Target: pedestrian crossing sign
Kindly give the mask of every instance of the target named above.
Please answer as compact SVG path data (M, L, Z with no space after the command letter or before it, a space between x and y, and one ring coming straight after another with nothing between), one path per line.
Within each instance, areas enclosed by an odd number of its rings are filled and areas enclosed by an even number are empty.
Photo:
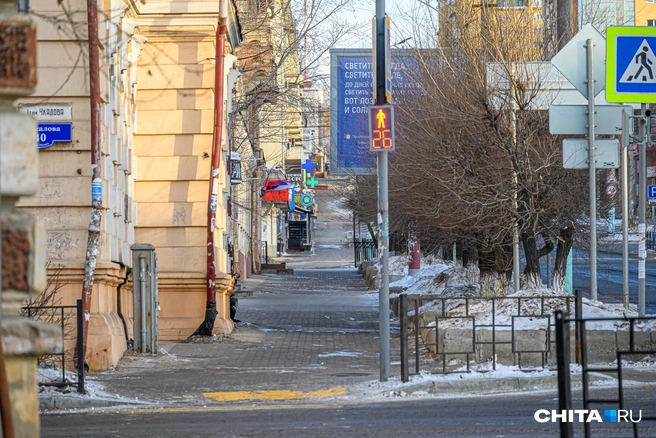
M607 27L606 99L608 102L629 103L656 103L656 27L618 26Z

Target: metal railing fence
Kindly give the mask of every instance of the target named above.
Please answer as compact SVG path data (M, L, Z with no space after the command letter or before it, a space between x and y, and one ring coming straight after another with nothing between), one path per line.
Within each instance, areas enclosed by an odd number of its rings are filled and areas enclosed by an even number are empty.
M67 323L71 316L71 311L75 311L76 336L75 341L76 352L83 352L83 319L82 300L77 300L76 305L72 306L26 306L22 308L28 318L38 321L42 321L46 320L51 324L56 324L60 325L61 329L62 349L61 353L46 353L43 357L54 356L61 356L61 371L62 369L61 381L50 382L42 385L49 386L57 386L62 387L69 386L71 382L67 381L65 368L67 355L65 343L67 339L66 333ZM73 355L77 360L76 366L77 370L77 380L76 384L78 393L85 393L85 367L84 354Z
M354 240L355 267L357 267L361 262L366 261L370 261L378 257L378 250L376 245L373 240Z
M556 341L556 348L558 371L559 410L571 410L573 406L570 364L570 326L573 322L578 333L577 342L580 342L580 356L578 362L581 366L582 394L583 409L589 410L592 405L617 405L620 410L625 409L625 395L622 369L624 365L623 357L634 355L645 355L656 354L656 348L640 349L636 348L636 336L635 329L636 323L643 321L656 321L656 317L585 318L575 317L568 317L569 312L557 311L555 315ZM616 349L616 367L591 367L588 358L588 344L586 324L594 322L629 323L629 349ZM608 399L590 397L590 378L589 374L594 372L599 373L617 373L618 391L618 398ZM559 420L560 438L574 438L573 423ZM643 421L656 421L656 415L646 416L641 415L640 423L631 422L634 438L639 438L639 424ZM591 438L591 423L584 422L584 438Z
M491 349L492 369L496 371L497 359L497 348L503 345L510 346L514 361L522 368L521 354L540 354L542 368L546 367L552 347L556 343L552 338L552 318L554 311L563 308L570 312L573 303L577 314L581 315L582 301L581 291L575 291L577 295L547 296L526 296L481 298L475 297L447 297L431 294L401 294L399 303L400 325L400 339L401 377L403 382L409 381L409 376L419 374L421 366L420 354L423 349L431 349L433 354L441 358L442 366L441 372L445 374L462 371L447 371L447 357L465 356L466 372L471 372L470 360L482 347L487 346ZM516 344L516 320L522 318L541 318L547 320L545 333L544 348L525 350L518 348ZM471 330L471 343L466 350L456 351L446 351L440 344L440 322L455 321L469 320ZM433 318L422 325L418 316L424 303L437 302L431 311ZM410 374L411 363L409 348L409 338L411 331L414 335L414 373ZM435 330L435 342L424 342L419 334L423 330ZM510 341L498 336L500 330L511 331ZM480 339L483 330L487 330L491 340ZM506 314L496 314L502 307ZM409 308L413 313L412 317L407 316Z

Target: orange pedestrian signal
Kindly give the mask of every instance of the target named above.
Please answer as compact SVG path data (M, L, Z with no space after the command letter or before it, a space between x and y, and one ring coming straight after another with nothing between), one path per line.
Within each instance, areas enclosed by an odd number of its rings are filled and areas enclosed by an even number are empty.
M369 123L370 145L370 151L394 151L394 122L393 107L389 105L383 106L375 106L369 107Z

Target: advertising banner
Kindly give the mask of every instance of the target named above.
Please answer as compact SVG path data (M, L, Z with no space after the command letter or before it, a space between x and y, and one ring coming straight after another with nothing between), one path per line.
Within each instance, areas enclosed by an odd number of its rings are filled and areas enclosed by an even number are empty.
M331 49L331 115L330 119L331 133L330 155L331 174L340 175L357 175L376 174L376 154L370 151L368 125L368 107L373 105L373 82L371 49ZM392 50L392 96L410 92L421 92L420 87L412 78L414 69L410 67L417 64L413 55L406 50Z

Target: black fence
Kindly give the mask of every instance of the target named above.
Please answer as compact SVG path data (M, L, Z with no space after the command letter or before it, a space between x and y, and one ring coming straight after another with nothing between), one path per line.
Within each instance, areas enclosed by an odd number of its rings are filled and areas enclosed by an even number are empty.
M62 349L61 353L48 353L43 357L61 357L61 380L47 383L42 383L42 385L63 387L75 384L79 393L85 393L85 367L84 354L73 355L77 361L76 365L77 369L77 382L69 382L66 377L66 371L65 367L67 358L66 347L67 334L67 330L71 325L66 323L75 316L76 338L75 336L75 352L83 352L83 329L84 323L82 305L82 300L77 300L76 306L25 306L23 309L26 316L31 319L38 321L59 325L61 329Z
M656 232L651 231L647 231L649 232L646 232L646 248L649 249L656 249Z
M552 360L551 356L556 340L552 340L553 316L555 310L564 309L569 312L573 304L577 315L581 315L582 297L580 291L576 291L576 295L483 298L465 297L447 297L429 294L422 295L408 294L401 294L399 298L401 375L402 381L407 383L410 375L419 374L421 366L420 353L425 349L441 359L441 370L435 370L445 374L465 371L460 369L454 370L447 369L447 358L465 357L466 372L471 372L470 359L486 349L492 360L492 368L496 371L497 359L497 349L502 346L509 347L515 363L522 369L522 354L540 355L540 367L545 368ZM529 343L535 347L525 350L516 344L516 321L523 318L537 318L546 321L544 332L546 338ZM463 334L459 339L466 339L466 348L456 351L445 351L445 347L440 344L440 330L444 330L444 324L449 322L462 322L466 320L471 328L470 336ZM434 302L429 312L434 316L430 319L418 317L422 305ZM422 330L435 331L435 342L423 342L420 334ZM414 335L413 359L410 358L410 332ZM510 340L507 335L502 337L500 331L510 332ZM544 344L542 348L534 346L540 342ZM408 316L408 310L413 312L412 316ZM410 368L414 368L414 373L410 373Z
M370 261L378 257L377 246L373 240L354 240L354 244L355 266L357 267L361 262L366 261Z
M268 252L268 242L266 241L259 241L259 260L261 264L268 264L272 263L272 259L269 257Z
M623 374L623 358L628 356L656 354L656 349L637 349L636 344L635 324L641 321L656 321L656 317L588 318L570 318L565 311L557 311L555 315L556 343L558 374L559 410L572 410L573 405L570 372L570 350L570 327L573 322L579 335L576 343L580 343L580 357L576 360L581 366L583 409L588 410L595 406L615 406L624 411L626 402L625 397ZM616 366L608 367L590 367L588 359L588 343L586 329L586 322L606 322L629 324L629 344L628 349L616 349ZM618 387L617 398L600 399L591 397L590 392L590 372L617 374ZM559 418L560 438L574 438L573 422L566 422ZM640 423L630 421L634 438L639 438L639 424L643 421L656 421L656 416L647 416L641 415ZM591 438L591 423L584 422L584 437Z

